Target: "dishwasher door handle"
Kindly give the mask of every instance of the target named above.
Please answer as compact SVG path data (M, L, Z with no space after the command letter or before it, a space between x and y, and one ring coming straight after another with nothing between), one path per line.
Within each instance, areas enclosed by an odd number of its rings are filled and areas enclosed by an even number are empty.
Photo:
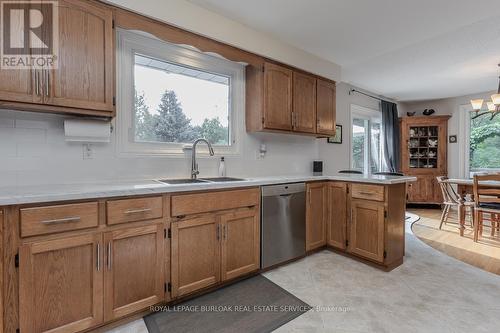
M289 197L293 194L280 194L280 197Z

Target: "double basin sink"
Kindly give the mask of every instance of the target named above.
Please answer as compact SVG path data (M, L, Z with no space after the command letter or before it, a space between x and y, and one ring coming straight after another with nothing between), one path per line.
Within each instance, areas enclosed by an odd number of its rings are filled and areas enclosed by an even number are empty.
M205 183L212 183L229 182L244 181L245 179L229 177L216 177L212 178L208 178L190 179L170 179L158 180L159 182L170 185L183 184Z

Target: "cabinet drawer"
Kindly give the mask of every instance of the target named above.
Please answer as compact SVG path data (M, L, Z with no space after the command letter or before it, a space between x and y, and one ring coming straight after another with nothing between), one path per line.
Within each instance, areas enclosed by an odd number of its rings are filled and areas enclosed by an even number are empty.
M177 195L172 196L171 216L181 216L208 212L221 210L232 209L241 207L254 206L258 205L260 201L260 191L259 188L225 191L218 192L200 193Z
M377 185L359 184L352 184L352 197L355 198L371 200L378 201L384 201L384 186Z
M139 198L107 201L107 223L110 225L131 222L144 220L161 218L163 215L163 197L150 197L146 198Z
M98 202L90 202L88 203L73 204L41 207L25 208L20 210L21 233L21 237L25 237L53 233L89 228L98 226Z

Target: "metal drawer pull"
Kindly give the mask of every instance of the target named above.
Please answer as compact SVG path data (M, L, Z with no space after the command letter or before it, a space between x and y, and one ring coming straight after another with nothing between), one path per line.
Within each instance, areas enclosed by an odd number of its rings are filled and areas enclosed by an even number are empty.
M100 243L97 243L97 270L99 273L100 269Z
M45 70L46 74L46 80L45 78L46 86L46 96L49 97L50 95L50 87L49 82L50 74L49 70Z
M223 234L224 240L227 240L227 229L225 224L223 227Z
M37 96L39 96L40 95L39 84L38 70L34 70L34 77L35 91Z
M143 213L152 211L152 209L151 208L147 208L145 209L130 209L125 211L125 214L132 214Z
M41 223L46 224L59 224L64 223L79 222L81 219L81 217L77 216L73 217L70 217L58 219L49 220L45 220L41 221Z
M220 239L220 225L217 225L216 230L216 238L218 242Z
M363 195L374 195L374 193L372 192L360 191L359 193Z
M112 263L111 252L111 242L109 242L107 246L107 262L108 270L111 270Z

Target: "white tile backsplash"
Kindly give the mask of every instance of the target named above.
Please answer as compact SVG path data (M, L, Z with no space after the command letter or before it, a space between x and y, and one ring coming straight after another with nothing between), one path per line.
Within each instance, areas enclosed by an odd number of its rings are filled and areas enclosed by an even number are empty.
M66 116L16 111L0 110L0 186L82 183L118 180L149 179L176 177L188 177L190 168L190 156L169 158L165 157L119 157L116 151L116 129L113 133L109 144L93 144L94 158L84 160L82 144L65 142L63 121ZM318 158L318 140L308 137L278 134L250 134L244 133L241 137L241 155L226 156L226 167L228 176L249 176L303 175L310 173L312 161ZM198 159L201 176L217 176L219 157L202 157ZM264 159L256 159L256 153L261 143L266 143L268 151Z

